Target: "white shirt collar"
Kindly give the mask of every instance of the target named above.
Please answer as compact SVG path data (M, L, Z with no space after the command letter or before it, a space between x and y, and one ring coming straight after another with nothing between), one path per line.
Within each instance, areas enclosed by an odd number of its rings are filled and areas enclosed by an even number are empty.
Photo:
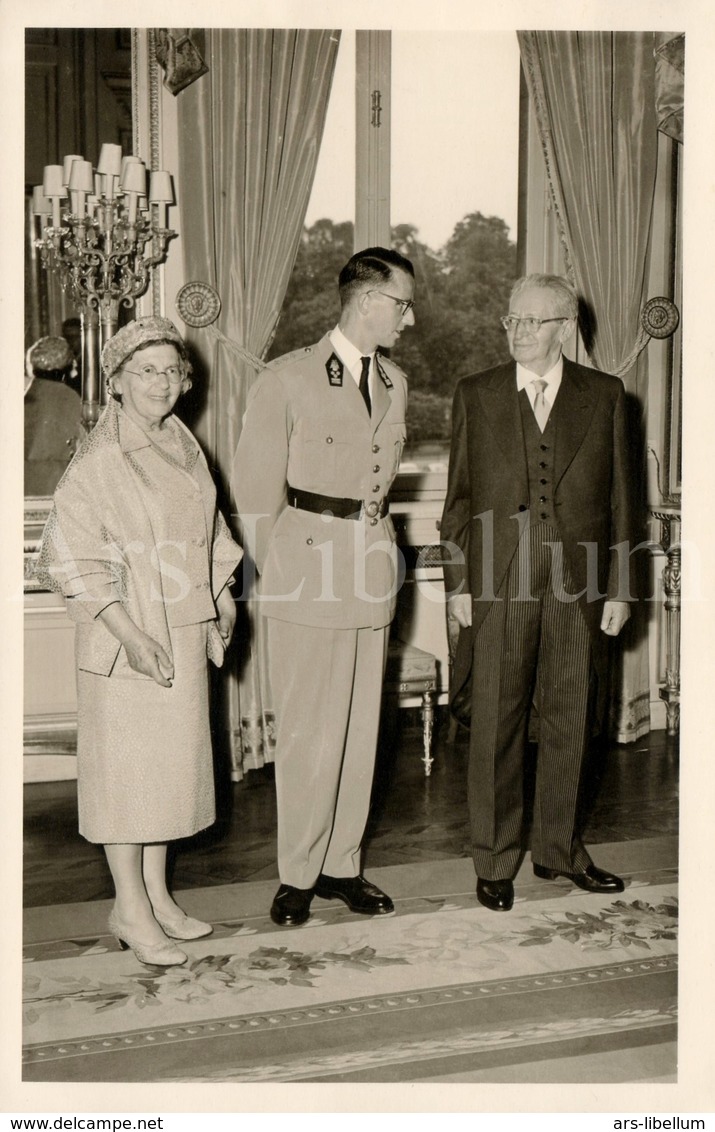
M553 405L562 380L563 370L563 355L560 355L556 363L542 378L547 383L544 393L544 398L549 404ZM518 390L525 389L532 405L536 394L533 384L531 384L541 376L516 362L516 381Z
M374 351L369 355L362 355L356 346L344 335L338 325L329 334L330 341L355 380L359 384L362 370L361 357L370 356L373 361L370 371L370 380L374 369Z

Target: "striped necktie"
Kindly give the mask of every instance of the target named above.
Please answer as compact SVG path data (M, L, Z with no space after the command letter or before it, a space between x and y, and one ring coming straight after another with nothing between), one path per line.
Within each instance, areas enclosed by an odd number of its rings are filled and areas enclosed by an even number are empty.
M550 407L545 398L544 393L548 383L542 379L537 379L531 382L536 391L536 394L533 406L534 415L541 431L543 432L549 417Z

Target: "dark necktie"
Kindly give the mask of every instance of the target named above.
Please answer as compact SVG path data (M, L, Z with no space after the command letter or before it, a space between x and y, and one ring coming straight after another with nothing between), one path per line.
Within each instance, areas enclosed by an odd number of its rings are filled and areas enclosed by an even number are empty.
M369 373L371 358L363 356L361 359L362 370L359 385L360 392L364 400L369 415L371 415L371 400L369 390Z

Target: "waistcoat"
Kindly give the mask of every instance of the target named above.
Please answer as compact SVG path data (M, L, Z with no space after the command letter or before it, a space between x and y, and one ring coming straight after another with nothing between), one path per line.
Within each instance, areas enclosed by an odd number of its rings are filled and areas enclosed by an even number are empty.
M553 502L555 445L557 436L556 403L552 409L543 433L539 430L526 390L520 390L519 399L529 481L529 506L531 523L542 522L558 527Z

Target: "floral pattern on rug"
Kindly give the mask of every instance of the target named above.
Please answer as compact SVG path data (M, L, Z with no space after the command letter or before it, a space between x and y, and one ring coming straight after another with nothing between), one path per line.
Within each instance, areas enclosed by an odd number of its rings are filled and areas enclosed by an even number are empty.
M234 996L259 991L260 999L251 993L243 1010L279 1008L276 990L293 987L295 1001L309 1001L304 993L322 986L331 994L370 994L405 983L397 973L410 967L417 979L424 970L439 980L505 977L518 973L514 965L515 949L554 949L554 956L534 969L561 968L565 945L576 950L609 952L624 960L628 949L672 951L677 921L677 899L666 892L657 902L619 899L592 912L579 907L578 897L572 909L524 910L511 930L493 931L492 920L475 909L468 913L454 905L443 904L441 916L411 917L380 925L380 950L368 940L375 939L375 924L345 925L336 937L334 927L321 931L320 940L333 945L310 948L311 935L299 929L291 933L291 945L245 944L251 950L208 953L190 959L186 966L163 969L140 966L134 971L112 974L113 964L126 958L115 952L93 956L94 961L105 963L113 978L73 972L74 962L30 963L25 971L25 1033L40 1041L48 1040L45 1023L55 1032L63 1030L62 1015L69 1024L75 1012L97 1016L122 1010L131 1017L130 1025L141 1025L139 1014L179 1007L179 1013L197 1014L214 1000L220 1013L241 1011L241 1001ZM374 979L376 972L390 968L389 982Z
M50 1008L69 1009L73 1003L83 1002L94 1006L96 1012L112 1010L130 1003L142 1009L162 1005L162 997L168 991L174 1000L189 1003L207 999L213 994L226 991L239 992L265 984L313 987L317 976L331 966L366 972L382 967L407 963L408 959L378 955L375 949L365 946L348 953L326 951L313 954L290 950L286 947L261 946L246 956L226 954L205 956L186 965L137 976L131 976L112 982L95 982L84 976L58 978L61 988L48 998L31 998L41 987L41 980L30 975L25 984L26 999L25 1022L29 1025L38 1020L43 1010Z
M24 962L43 961L58 958L76 958L82 955L110 953L113 949L107 935L96 934L34 941L26 944L24 950ZM448 896L416 896L400 899L397 903L396 918L473 909L475 903L474 890L470 887L469 891L452 893ZM279 937L285 935L285 929L274 926L267 915L244 919L213 918L205 911L199 918L212 919L214 929L212 937L213 941L258 934ZM331 906L314 904L309 921L300 927L301 932L327 927L337 923L362 922L365 918L350 911L338 901ZM648 874L642 873L629 879L627 893L632 897L637 891L645 893L656 884L677 882L676 870L660 869ZM516 911L544 902L544 886L538 885L516 895L514 907ZM575 888L566 884L549 885L549 904L569 904L576 892Z
M626 901L618 900L609 908L603 909L598 916L585 911L552 913L542 913L545 923L531 927L515 942L521 947L548 945L556 937L582 946L584 950L634 946L646 950L651 950L650 941L661 940L677 940L678 898L673 896L661 904L652 905L643 900Z

